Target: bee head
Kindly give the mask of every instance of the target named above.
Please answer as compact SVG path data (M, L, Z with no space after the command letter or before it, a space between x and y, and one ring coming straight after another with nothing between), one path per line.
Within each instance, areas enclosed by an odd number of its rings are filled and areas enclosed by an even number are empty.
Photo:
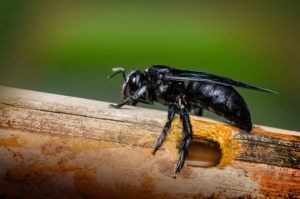
M113 77L118 74L122 73L124 81L122 88L122 94L126 97L132 96L142 85L143 81L145 78L145 77L142 72L137 69L132 70L127 76L126 76L124 68L114 68L112 69L114 73L110 76L108 77L109 79Z

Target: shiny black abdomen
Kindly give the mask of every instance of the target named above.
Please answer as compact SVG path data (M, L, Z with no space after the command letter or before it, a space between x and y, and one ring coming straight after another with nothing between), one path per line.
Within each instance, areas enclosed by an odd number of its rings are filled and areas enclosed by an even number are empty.
M203 82L190 82L187 87L187 95L189 103L194 106L200 105L204 108L214 112L219 115L224 117L235 124L240 128L247 131L251 131L252 127L251 117L249 111L245 102L238 92L231 87L223 85L211 83Z

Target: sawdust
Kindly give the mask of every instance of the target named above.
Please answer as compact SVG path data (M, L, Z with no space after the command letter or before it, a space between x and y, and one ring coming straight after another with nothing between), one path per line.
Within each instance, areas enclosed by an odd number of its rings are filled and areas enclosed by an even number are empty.
M217 142L222 152L222 156L220 161L217 167L221 168L225 166L230 164L239 154L242 146L240 142L236 140L235 135L236 129L231 126L217 123L213 123L192 119L191 122L193 129L193 142ZM178 116L173 123L170 131L170 135L171 139L175 139L179 145L182 139L182 124Z

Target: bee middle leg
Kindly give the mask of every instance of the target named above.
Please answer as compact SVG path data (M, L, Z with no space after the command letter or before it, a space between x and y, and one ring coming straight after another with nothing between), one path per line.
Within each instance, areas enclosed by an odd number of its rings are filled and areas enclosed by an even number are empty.
M173 103L169 105L168 114L168 120L165 125L161 133L159 138L158 139L155 147L154 148L152 153L155 154L158 149L160 148L163 143L168 132L171 126L172 122L174 119L175 115L177 111L177 105L174 103Z
M188 152L188 147L190 144L192 140L192 125L191 125L189 116L188 112L186 108L182 108L180 111L180 118L183 124L183 132L184 136L179 150L179 159L174 171L173 177L176 178L177 174L178 173L180 172L184 164L186 156Z

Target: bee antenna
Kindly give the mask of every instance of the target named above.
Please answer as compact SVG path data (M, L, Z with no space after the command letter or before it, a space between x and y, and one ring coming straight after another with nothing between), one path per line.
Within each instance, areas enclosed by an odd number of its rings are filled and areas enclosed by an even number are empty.
M116 75L120 73L122 73L123 79L126 80L126 78L125 69L121 67L117 67L119 68L112 68L112 70L114 73L112 75L108 76L108 79L110 79Z

